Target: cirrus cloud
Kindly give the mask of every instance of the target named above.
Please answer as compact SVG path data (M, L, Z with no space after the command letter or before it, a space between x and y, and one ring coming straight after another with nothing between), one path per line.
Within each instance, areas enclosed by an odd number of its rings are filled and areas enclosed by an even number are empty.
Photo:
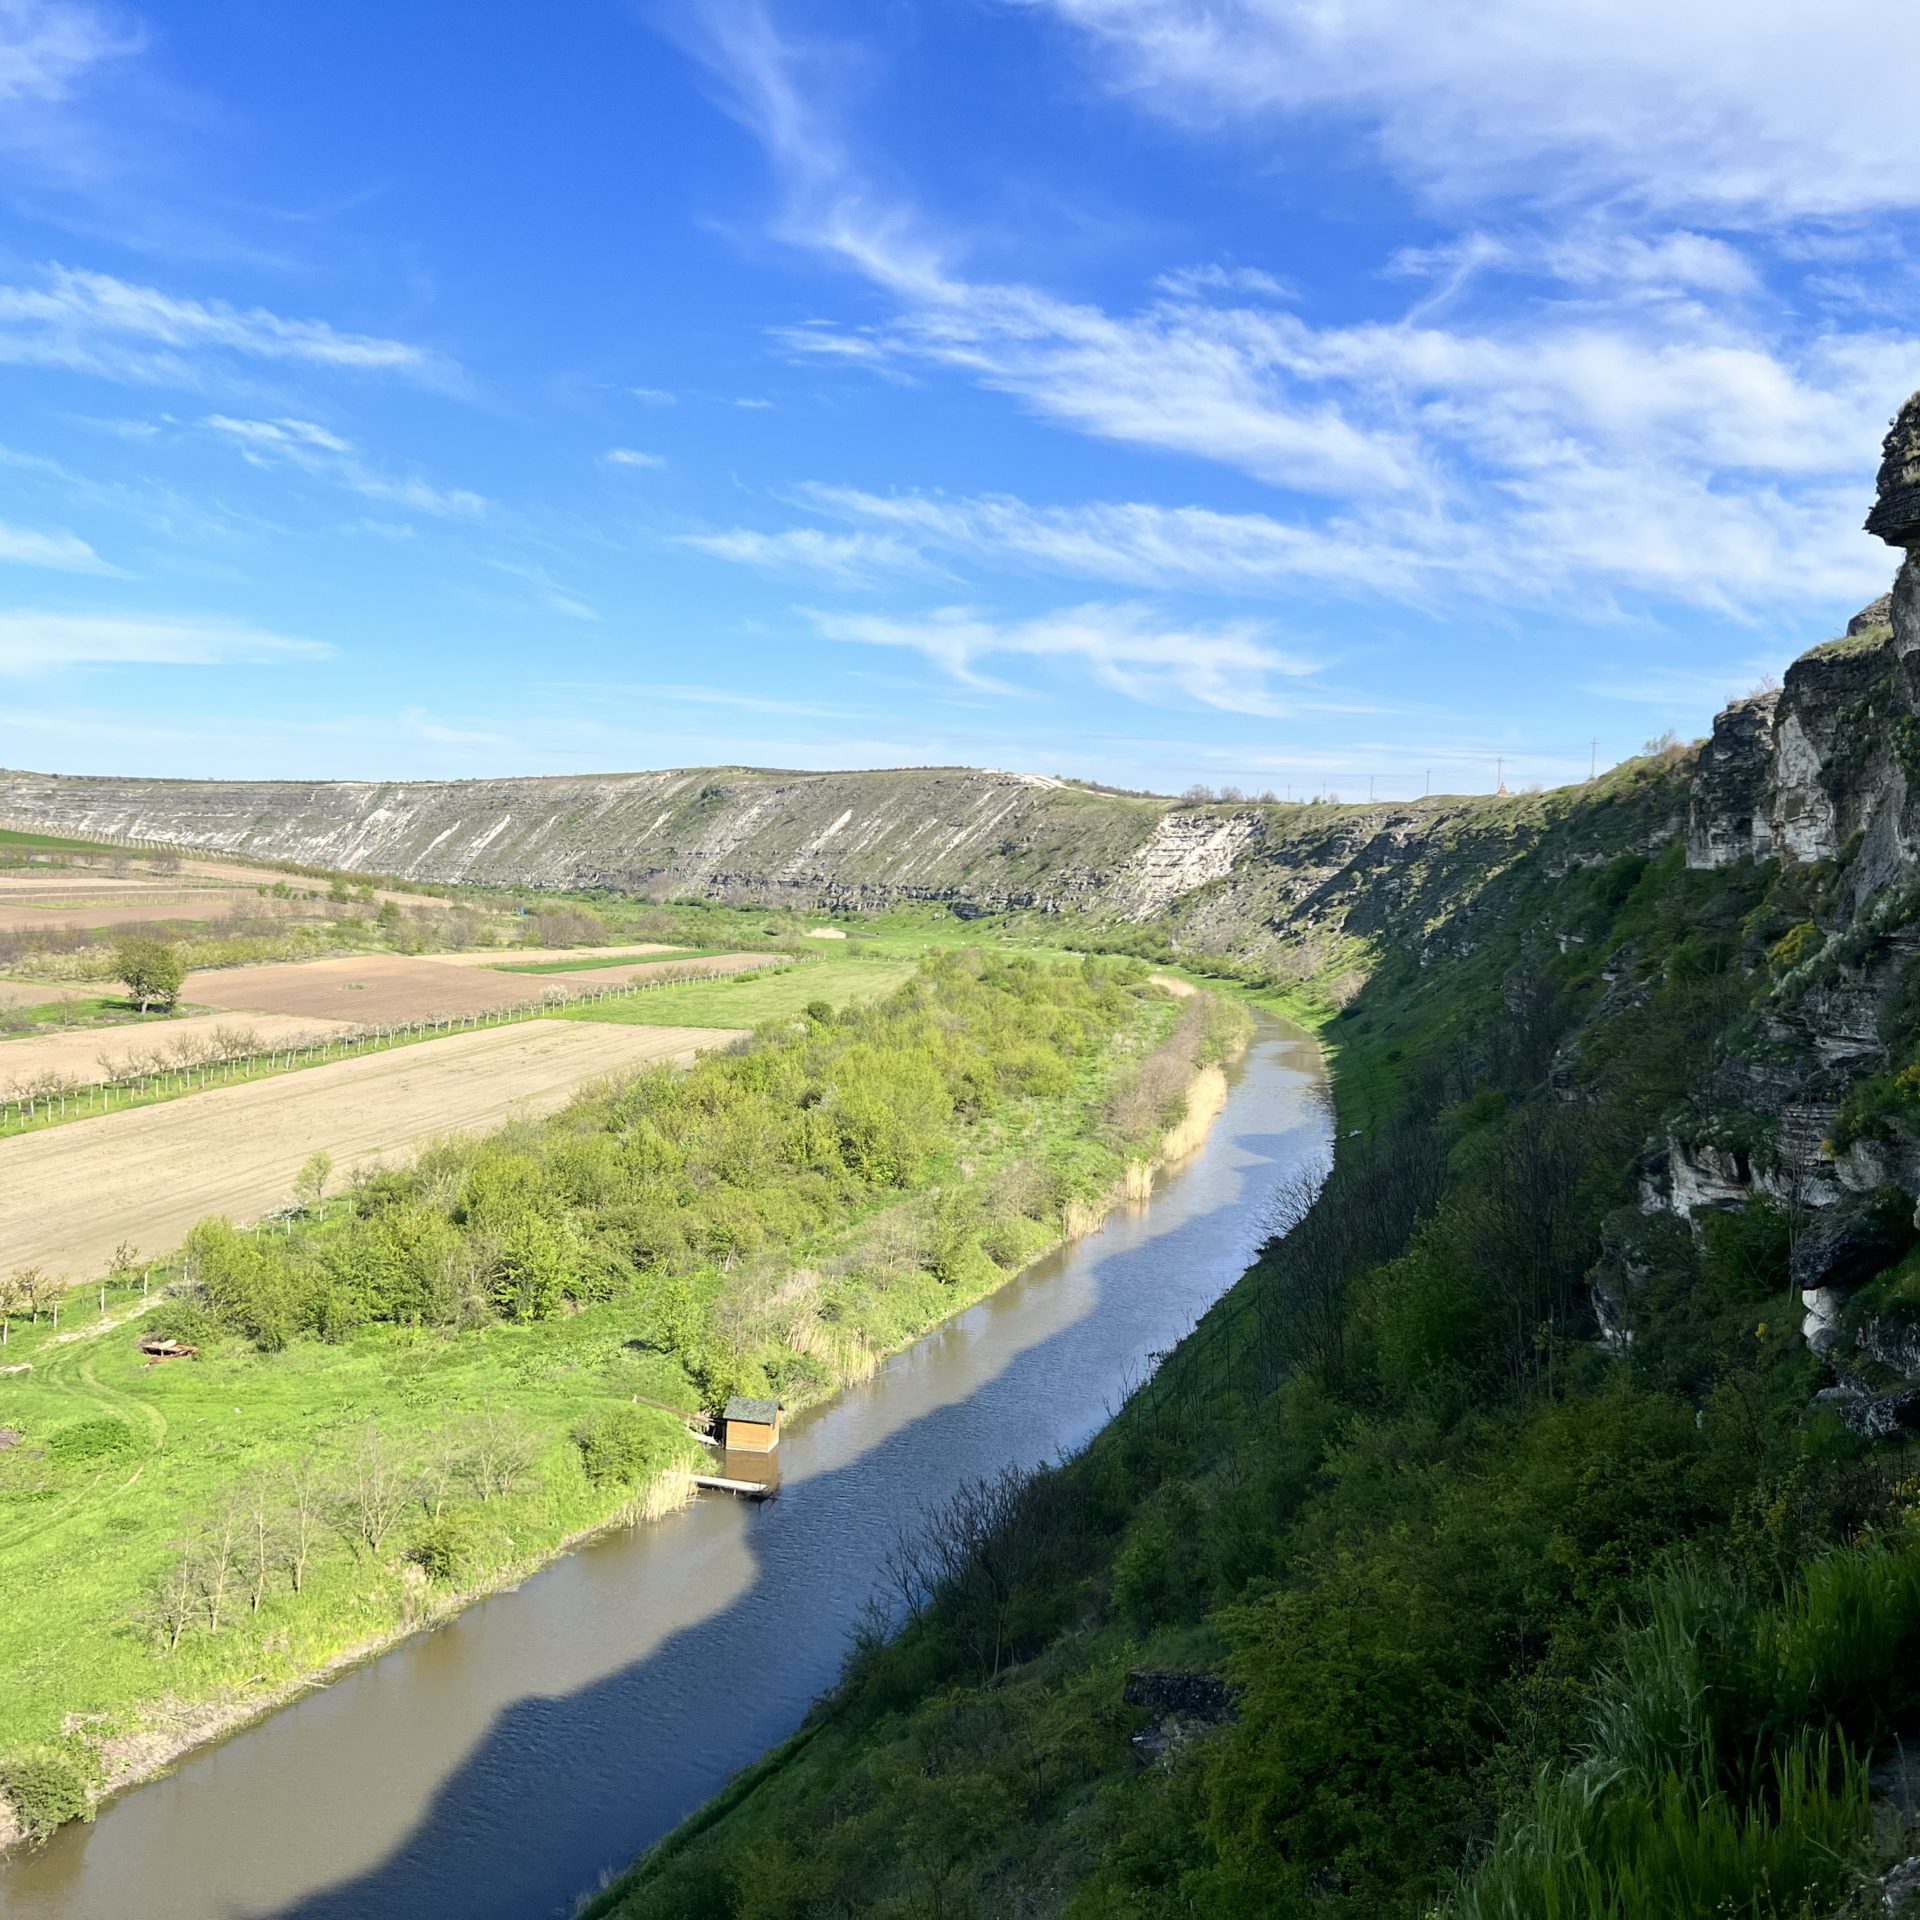
M0 610L0 674L18 677L44 675L80 667L137 665L212 666L283 663L330 658L334 649L324 643L287 636L242 623L213 618Z

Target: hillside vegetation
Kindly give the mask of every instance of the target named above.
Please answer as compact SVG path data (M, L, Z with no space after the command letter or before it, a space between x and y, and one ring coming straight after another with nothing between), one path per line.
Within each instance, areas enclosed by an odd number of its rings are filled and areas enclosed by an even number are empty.
M1300 1916L1302 1920L1683 1920L1709 1913L1784 1920L1890 1911L1877 1875L1916 1850L1899 1750L1920 1735L1920 1249L1920 889L1907 856L1917 590L1795 666L1782 691L1730 708L1705 754L1668 756L1543 806L1519 843L1454 847L1477 871L1444 914L1425 910L1440 863L1371 898L1368 974L1327 1025L1341 1124L1340 1160L1320 1194L1295 1194L1259 1262L1077 1459L970 1489L899 1550L878 1623L795 1739L650 1854L591 1910L603 1920L801 1920L801 1916Z
M832 1391L1096 1217L1127 1178L1142 1179L1204 1065L1237 1042L1244 1016L1217 1001L1176 1002L1126 961L1049 962L959 951L935 957L883 1000L773 1020L739 1051L592 1090L554 1119L444 1143L410 1167L366 1174L328 1203L321 1169L302 1213L261 1232L205 1221L155 1277L168 1296L135 1324L97 1324L73 1299L57 1334L44 1300L15 1304L0 1463L0 1777L20 1825L43 1826L346 1658L527 1570L586 1530L681 1500L697 1450L684 1419L742 1389L803 1405ZM197 1345L198 1361L143 1366L134 1335Z

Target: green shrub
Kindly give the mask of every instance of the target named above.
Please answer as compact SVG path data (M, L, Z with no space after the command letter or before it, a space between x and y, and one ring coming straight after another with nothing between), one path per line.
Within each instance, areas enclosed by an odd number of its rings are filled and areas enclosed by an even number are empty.
M1786 974L1807 957L1820 941L1819 930L1811 920L1805 920L1793 926L1767 949L1766 957L1769 968L1776 977Z
M60 1755L41 1749L18 1755L0 1763L0 1782L19 1822L29 1835L43 1835L70 1821L88 1817L91 1809L85 1780L79 1769Z
M433 1580L451 1582L458 1580L472 1564L478 1545L472 1518L464 1512L450 1509L430 1518L416 1536L407 1557Z
M574 1434L588 1480L595 1486L635 1485L655 1466L662 1452L656 1421L635 1406L617 1407L582 1422Z

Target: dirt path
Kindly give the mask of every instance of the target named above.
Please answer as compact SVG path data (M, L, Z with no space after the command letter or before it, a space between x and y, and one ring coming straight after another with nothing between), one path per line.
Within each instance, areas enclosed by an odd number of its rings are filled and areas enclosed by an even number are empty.
M542 1020L448 1037L0 1141L0 1269L36 1263L79 1282L102 1270L122 1240L149 1256L171 1251L199 1219L219 1212L244 1222L285 1203L297 1171L316 1148L331 1152L342 1176L371 1159L401 1160L447 1131L492 1129L515 1115L552 1111L588 1079L662 1060L680 1062L739 1036L724 1029L631 1027Z

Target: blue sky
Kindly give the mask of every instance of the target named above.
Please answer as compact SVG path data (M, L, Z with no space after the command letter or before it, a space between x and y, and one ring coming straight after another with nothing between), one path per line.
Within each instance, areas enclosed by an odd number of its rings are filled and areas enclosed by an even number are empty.
M491 8L175 0L166 9L0 0L0 764L56 770L299 777L571 772L724 762L809 767L970 762L1177 790L1191 783L1382 796L1580 777L1670 726L1688 735L1887 585L1893 556L1859 532L1885 421L1920 378L1913 237L1920 164L1903 14L1887 0L1561 0L741 0Z

